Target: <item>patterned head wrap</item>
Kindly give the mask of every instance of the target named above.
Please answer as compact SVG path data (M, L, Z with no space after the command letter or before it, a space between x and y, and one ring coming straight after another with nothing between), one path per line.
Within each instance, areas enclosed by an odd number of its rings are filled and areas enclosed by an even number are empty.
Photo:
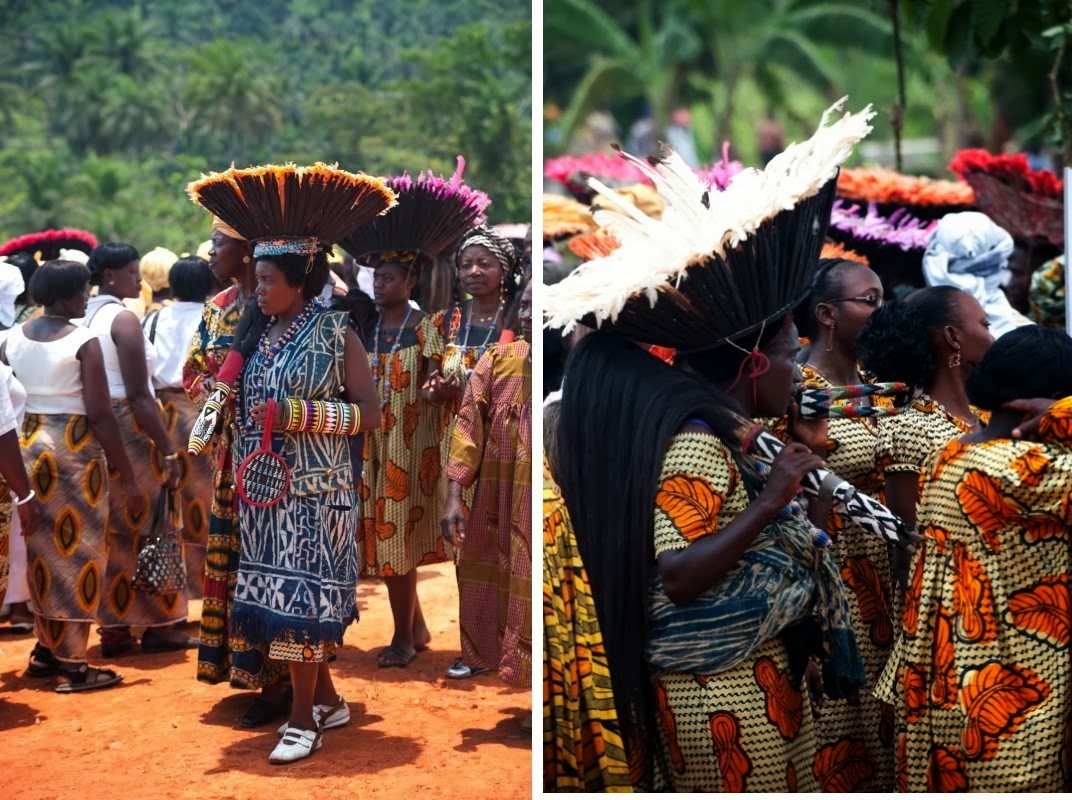
M469 231L462 239L455 256L455 266L459 264L462 253L469 247L475 245L481 245L488 249L498 260L503 270L505 280L508 285L517 285L519 277L520 261L517 251L512 242L496 233L488 227L480 226Z
M214 215L212 221L212 230L221 232L228 237L240 241L246 241L246 237L242 236L238 231L224 221L219 217Z

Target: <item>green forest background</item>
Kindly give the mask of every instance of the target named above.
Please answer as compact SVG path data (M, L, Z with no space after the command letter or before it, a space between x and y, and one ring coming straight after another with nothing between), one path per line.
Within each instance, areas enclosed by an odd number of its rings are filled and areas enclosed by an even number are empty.
M267 162L338 162L343 168L381 175L426 169L450 176L458 153L467 157L466 181L491 196L490 222L528 222L531 216L531 4L525 0L156 0L0 0L0 240L40 229L69 226L90 230L101 240L120 239L145 251L159 244L179 252L192 250L209 234L206 213L189 202L183 187L203 172Z
M879 113L868 143L888 143L883 165L894 167L894 119L903 120L902 138L927 142L928 152L916 159L906 147L905 172L949 176L944 167L959 148L968 146L1035 150L1072 164L1072 0L662 0L546 0L544 7L544 140L546 156L590 151L585 122L592 111L610 112L617 124L619 141L623 141L631 123L647 111L663 133L675 108L689 109L698 156L706 162L719 159L723 140L732 143L731 156L751 166L760 163L755 130L769 112L784 127L786 143L811 136L825 107L847 93L852 111L872 102ZM903 101L896 54L903 64Z

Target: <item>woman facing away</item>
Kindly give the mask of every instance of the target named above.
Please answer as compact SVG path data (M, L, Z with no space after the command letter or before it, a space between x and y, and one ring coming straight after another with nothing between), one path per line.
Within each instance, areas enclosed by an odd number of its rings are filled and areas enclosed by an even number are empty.
M373 285L377 316L366 347L382 410L382 426L369 431L364 442L364 469L361 481L362 507L361 532L361 577L381 575L386 585L394 623L393 639L376 657L379 667L405 667L428 646L431 638L417 594L417 566L447 561L444 544L439 535L438 481L440 476L439 409L433 405L424 384L442 360L442 338L431 317L412 307L410 299L417 284L422 257L416 252L382 252L374 269Z
M991 414L986 428L961 435L929 453L920 471L921 492L917 520L923 540L915 547L900 636L877 691L881 698L899 705L896 755L899 791L958 792L1058 792L1072 786L1072 694L1068 666L1069 632L1072 622L1069 598L1072 458L1072 343L1064 332L1026 325L1005 334L985 353L966 382L970 403ZM1026 418L1045 410L1032 440L1017 435Z
M207 298L212 290L214 279L207 261L196 257L176 259L165 276L172 300L146 317L141 324L156 354L152 378L156 393L161 402L167 431L178 447L181 477L177 488L181 498L184 548L189 596L200 597L203 592L205 551L208 532L208 507L212 494L212 468L209 454L193 455L187 452L185 446L198 411L183 391L182 372L189 345L197 330Z
M478 362L470 378L453 431L447 469L448 496L443 515L444 534L458 553L459 615L462 654L447 671L447 677L461 680L494 668L507 683L526 686L531 680L531 463L532 453L531 416L531 284L527 284L520 298L518 317L521 340L494 345ZM463 491L473 488L472 507L467 519L464 510Z
M180 478L179 452L168 431L151 385L151 360L138 318L123 306L122 300L137 297L140 290L139 258L136 249L124 243L105 243L94 249L89 258L90 283L99 287L99 293L88 301L82 325L99 338L104 359L108 390L125 447L136 463L140 493L153 498L163 485L175 488ZM102 654L108 657L124 654L135 647L131 626L145 627L140 647L145 651L178 650L196 646L196 642L177 629L186 619L187 598L185 589L173 595L151 595L133 589L138 543L147 532L151 517L127 517L115 496L108 518L108 568L102 580L104 595L98 611Z
M230 615L238 572L239 544L237 499L234 488L234 464L232 460L233 404L225 404L213 451L212 495L206 544L204 587L197 672L198 680L213 684L226 681L238 689L260 689L260 694L238 720L241 728L254 728L268 723L289 712L288 670L283 663L268 659L265 650L251 645L230 629ZM194 405L200 406L209 395L216 376L234 342L235 330L247 302L253 295L252 243L215 217L208 255L210 268L218 280L230 285L205 303L200 322L189 346L183 370L183 388Z
M977 299L954 287L938 286L915 290L902 301L890 301L871 315L860 336L859 349L862 365L876 380L904 382L911 388L909 405L900 415L883 420L875 447L876 468L883 476L886 505L911 528L915 528L920 468L928 453L957 436L980 429L986 423L986 413L975 410L969 401L965 388L966 379L993 341L986 315ZM898 580L904 583L907 566L903 551L896 551L894 564Z
M830 551L819 547L798 495L801 477L823 462L801 443L788 444L766 473L742 452L741 434L748 418L781 416L800 377L794 361L799 339L791 318L782 318L738 341L745 353L730 346L690 357L691 374L672 368L616 334L592 333L580 342L567 367L559 428L561 486L598 612L622 731L636 783L656 789L668 782L677 791L817 791L836 767L834 753L818 747L814 722L804 702L804 678L816 702L821 702L822 681L811 659L822 648L829 663L827 692L836 695L857 691L865 677L853 639L845 589ZM753 345L770 367L753 381L734 382ZM598 465L621 464L615 473Z
M106 538L111 510L136 518L147 517L148 506L122 440L109 397L105 364L99 340L92 332L71 322L85 313L89 272L81 263L53 260L35 270L29 291L43 310L41 315L11 330L0 356L13 370L28 393L21 441L41 515L36 525L26 531L27 557L37 639L26 674L35 677L59 676L58 692L74 692L103 688L120 683L121 677L112 670L87 666L88 632L107 588L105 581L109 548Z
M265 649L269 658L287 663L294 692L289 722L280 729L282 738L269 757L273 763L286 763L307 757L322 746L321 733L349 722L349 708L334 686L327 658L356 617L357 550L355 538L359 509L346 438L380 424L380 407L366 353L343 312L328 311L315 300L327 280L327 262L322 248L313 256L270 248L254 253L257 307L270 320L243 371L240 398L235 417L234 460L238 464L260 447L264 426L273 428L272 449L288 460L291 482L281 502L266 508L239 503L240 557L230 626L252 646ZM274 418L267 417L269 400L276 402Z

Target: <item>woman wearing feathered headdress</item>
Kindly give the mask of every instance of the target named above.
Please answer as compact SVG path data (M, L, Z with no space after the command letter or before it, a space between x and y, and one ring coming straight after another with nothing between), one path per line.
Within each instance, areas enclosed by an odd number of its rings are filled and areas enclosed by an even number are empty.
M440 415L424 386L433 371L440 369L444 341L434 320L410 302L423 272L468 229L482 221L489 198L460 182L464 161L459 157L457 170L449 182L428 173L390 177L385 182L396 193L398 202L390 213L361 228L341 243L348 252L374 266L373 291L377 309L374 326L364 338L384 417L382 426L366 434L360 489L363 501L360 540L361 576L382 576L386 584L395 628L391 641L376 657L379 667L406 667L431 639L417 595L417 566L447 560L444 543L439 535Z
M256 307L247 305L235 346L245 359L240 374L234 423L234 461L240 464L237 487L243 500L239 505L240 556L230 627L251 645L265 649L268 658L287 663L294 692L290 720L280 729L281 739L269 757L272 763L287 763L307 757L322 746L322 732L349 723L349 707L333 686L327 658L356 616L357 556L355 538L358 508L347 438L380 425L380 408L365 351L343 312L328 311L317 300L328 279L326 251L332 244L393 206L396 197L381 181L318 164L308 168L268 166L205 176L188 187L192 197L253 243ZM254 500L255 492L273 487L260 484L240 466L260 451L266 435L273 451L286 461L285 475L277 475L283 491L267 500Z
M570 329L579 322L602 329L584 338L573 353L565 376L559 432L560 484L590 581L634 785L651 789L750 791L812 791L833 786L841 763L836 753L816 749L814 724L804 699L804 676L815 699L858 692L865 681L838 566L823 535L806 518L799 482L822 461L801 443L789 444L768 468L747 453L755 417L784 414L800 374L794 362L799 340L790 313L805 295L815 270L833 198L837 167L869 129L869 110L820 127L811 140L792 146L761 171L740 172L723 193L709 192L673 154L648 173L669 205L659 221L652 220L624 201L597 217L622 244L607 257L588 263L544 293L548 325ZM676 348L682 368L673 368L636 345L636 341ZM811 657L824 664L822 681Z

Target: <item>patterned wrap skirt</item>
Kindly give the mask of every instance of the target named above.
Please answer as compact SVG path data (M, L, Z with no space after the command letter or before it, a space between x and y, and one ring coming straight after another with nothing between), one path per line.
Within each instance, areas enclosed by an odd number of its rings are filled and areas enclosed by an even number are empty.
M153 506L165 477L163 456L137 423L129 402L122 400L112 404L123 445L132 462L140 490L148 501L145 512L136 518L127 513L123 492L109 492L110 512L108 518L108 564L104 580L104 596L98 612L98 622L104 628L129 626L160 627L183 621L187 615L187 596L185 591L167 595L151 595L136 591L132 584L138 554L143 538L149 535Z
M32 602L35 613L48 621L90 623L96 618L102 598L108 551L105 534L109 511L108 471L103 450L91 432L87 418L83 415L46 415L29 413L25 416L21 444L33 488L39 501L41 514L37 528L27 539L27 565Z
M270 658L283 661L324 661L333 644L341 644L345 629L358 618L356 595L358 557L355 536L360 511L354 490L338 490L320 494L304 495L287 494L280 503L263 509L240 503L241 555L231 619L232 629L251 644L267 647Z

